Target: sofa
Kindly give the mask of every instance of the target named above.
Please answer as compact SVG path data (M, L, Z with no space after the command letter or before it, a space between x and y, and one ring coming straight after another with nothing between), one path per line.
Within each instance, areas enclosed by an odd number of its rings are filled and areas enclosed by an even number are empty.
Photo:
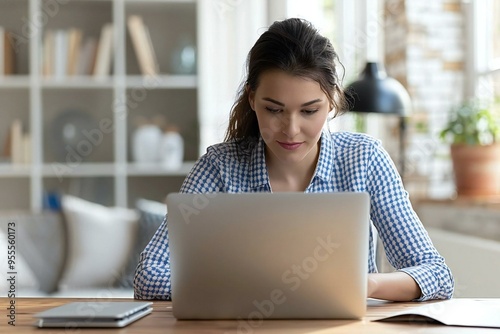
M4 273L12 271L15 283L4 278L0 283L0 296L6 297L14 291L15 297L57 297L126 298L133 297L133 276L140 254L162 222L166 213L166 207L163 203L139 198L134 209L107 207L73 196L62 196L61 200L60 211L44 211L40 213L16 212L0 212L0 265ZM14 266L12 270L7 271L9 264Z

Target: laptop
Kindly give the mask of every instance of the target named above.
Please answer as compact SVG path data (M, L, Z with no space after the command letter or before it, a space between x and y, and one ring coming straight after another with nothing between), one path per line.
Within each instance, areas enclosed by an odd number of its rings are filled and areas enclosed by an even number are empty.
M370 199L367 193L284 193L237 193L187 194L171 193L167 197L172 299L173 315L178 319L251 319L255 320L272 319L360 319L366 312Z
M35 325L39 327L61 327L68 328L91 327L123 327L151 313L153 309L152 302L73 302L58 307L52 308L34 315L38 319Z

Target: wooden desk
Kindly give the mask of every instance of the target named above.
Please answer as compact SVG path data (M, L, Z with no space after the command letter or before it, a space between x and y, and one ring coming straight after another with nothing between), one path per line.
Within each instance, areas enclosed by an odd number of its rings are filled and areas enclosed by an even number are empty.
M242 327L241 322L235 321L178 321L172 316L171 302L155 301L153 307L153 313L123 328L111 329L40 329L33 326L35 320L32 315L41 311L67 303L77 301L112 301L112 299L82 299L34 298L20 298L16 300L16 316L15 327L8 325L8 313L6 309L10 299L0 298L1 316L0 333L97 333L107 334L116 333L139 333L143 334L162 333L233 333L237 334L270 333L312 333L316 334L339 333L368 333L372 334L401 333L492 333L498 333L498 329L454 327L421 323L383 323L370 321L403 309L422 305L422 303L395 303L376 301L370 301L366 316L361 320L267 320L253 327ZM123 301L128 299L117 299Z

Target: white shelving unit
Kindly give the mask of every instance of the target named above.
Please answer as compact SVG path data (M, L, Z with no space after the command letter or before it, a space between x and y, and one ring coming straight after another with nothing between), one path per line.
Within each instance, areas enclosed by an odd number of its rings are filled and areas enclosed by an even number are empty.
M183 37L189 36L196 46L199 32L198 19L200 11L197 0L68 0L62 1L36 0L0 0L0 25L24 38L16 53L17 71L15 75L0 77L0 100L3 106L0 110L0 147L2 147L13 119L19 118L32 139L31 164L17 165L4 161L0 162L0 210L28 209L36 212L42 210L45 191L73 194L103 204L132 207L139 196L161 201L167 193L178 190L182 181L199 155L200 148L198 75L192 74L186 75L175 73L172 66L172 55ZM90 76L45 77L41 72L43 38L46 30L77 28L82 30L85 36L99 37L101 27L107 23L113 23L113 61L110 75L101 79ZM185 141L185 162L179 170L169 171L158 165L138 165L131 160L130 137L135 128L133 119L138 115L149 117L160 115L179 126ZM92 147L90 154L81 156L81 161L68 160L68 152L53 139L60 129L54 128L54 121L66 110L84 111L97 124L104 119L110 119L114 131L104 135L101 143ZM160 75L152 79L141 75L126 23L127 16L140 15L148 27L160 67Z

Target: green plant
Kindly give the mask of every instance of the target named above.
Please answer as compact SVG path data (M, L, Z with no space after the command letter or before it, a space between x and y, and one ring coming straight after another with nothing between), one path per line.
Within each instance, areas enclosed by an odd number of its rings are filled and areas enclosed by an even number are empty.
M499 141L500 137L500 127L498 117L495 116L491 109L483 106L478 102L474 101L468 101L459 106L452 109L449 120L446 126L440 133L440 138L444 141L454 144L481 145L487 145Z

